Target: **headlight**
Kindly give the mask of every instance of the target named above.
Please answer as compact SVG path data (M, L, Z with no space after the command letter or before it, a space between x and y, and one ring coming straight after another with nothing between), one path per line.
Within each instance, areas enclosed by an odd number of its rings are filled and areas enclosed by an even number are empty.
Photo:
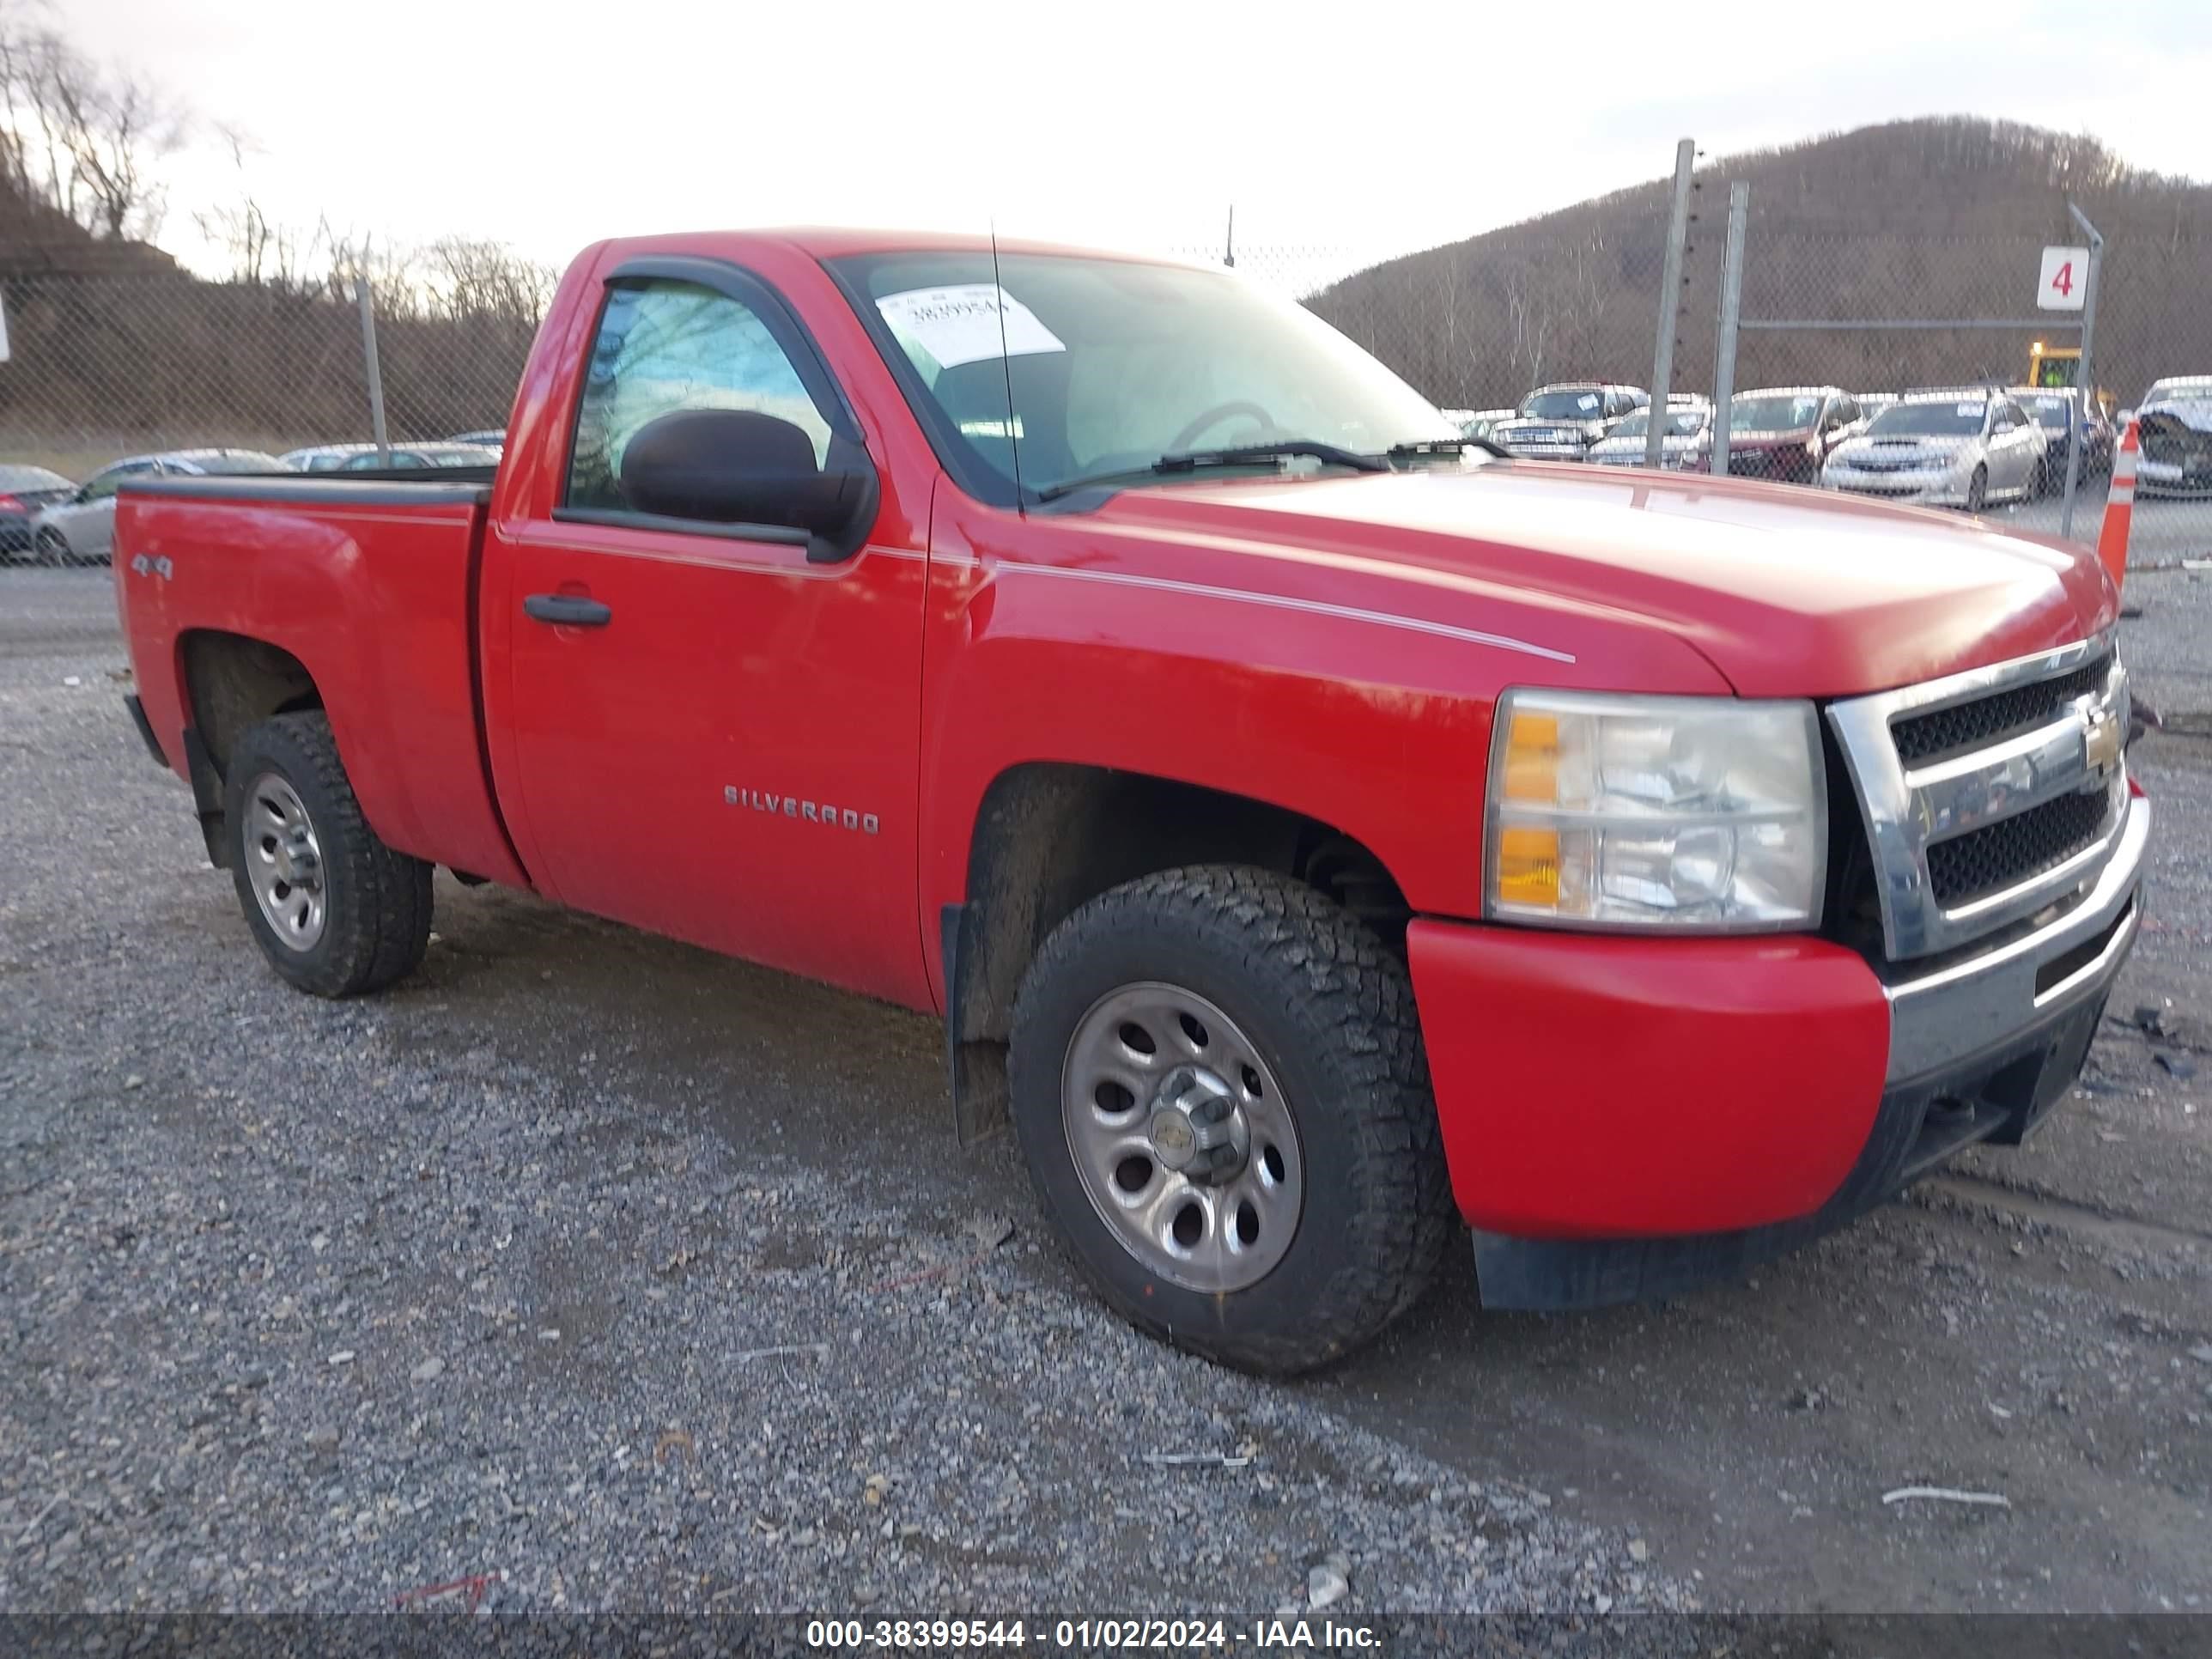
M1807 930L1819 924L1825 882L1826 782L1814 708L1807 702L1754 702L1717 697L1648 697L1513 690L1498 702L1489 776L1486 913L1495 919L1573 927L1732 932Z

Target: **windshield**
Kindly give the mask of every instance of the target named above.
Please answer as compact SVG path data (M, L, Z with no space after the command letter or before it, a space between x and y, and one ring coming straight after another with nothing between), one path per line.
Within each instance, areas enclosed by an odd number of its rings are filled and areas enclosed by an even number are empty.
M1974 436L1981 434L1987 404L1978 400L1954 402L1920 402L1894 404L1877 414L1867 429L1869 436Z
M1541 391L1532 394L1520 404L1519 414L1528 417L1561 420L1592 420L1601 415L1603 400L1601 392L1586 388Z
M2045 397L2033 399L2030 404L2031 410L2038 423L2048 428L2063 430L2067 428L2069 404L2066 399Z
M989 252L900 252L830 261L868 323L890 342L912 374L906 389L950 465L975 493L1011 500L1017 446L1022 491L1030 495L1078 479L1147 467L1166 453L1304 440L1370 453L1402 443L1456 441L1459 431L1410 386L1302 307L1268 296L1227 272L1081 256L1003 254L995 286Z
M1662 429L1662 435L1668 438L1693 437L1703 432L1707 423L1708 411L1703 409L1674 409L1668 410ZM1623 418L1609 428L1607 434L1608 440L1646 437L1650 429L1649 410L1641 410Z
M1821 399L1811 395L1740 397L1731 400L1729 428L1732 434L1760 431L1790 431L1810 428L1818 418Z

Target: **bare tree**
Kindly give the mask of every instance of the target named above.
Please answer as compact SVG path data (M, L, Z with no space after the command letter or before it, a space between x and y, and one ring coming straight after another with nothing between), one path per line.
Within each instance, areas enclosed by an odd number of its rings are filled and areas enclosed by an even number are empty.
M550 299L558 276L551 268L522 258L504 243L448 236L432 242L423 252L432 305L437 313L461 320L489 320L535 328Z
M0 16L0 101L7 123L5 165L12 179L28 196L64 212L90 232L106 238L149 240L160 228L167 198L158 169L185 141L191 125L186 107L157 84L131 71L101 69L51 29L27 33L8 29Z
M285 295L303 296L322 290L321 275L309 273L328 227L323 223L306 234L271 219L247 182L246 157L258 148L242 129L220 123L215 131L230 151L241 185L235 200L193 213L194 222L208 242L228 254L232 282Z
M1511 363L1522 382L1532 386L1541 384L1556 320L1546 285L1524 268L1516 267L1508 270L1504 282Z

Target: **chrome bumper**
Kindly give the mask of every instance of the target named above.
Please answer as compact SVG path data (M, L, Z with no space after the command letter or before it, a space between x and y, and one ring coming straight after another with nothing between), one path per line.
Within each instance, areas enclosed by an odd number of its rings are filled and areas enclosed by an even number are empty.
M2152 817L2148 799L2130 795L2106 863L2083 898L2056 921L1937 970L1885 985L1892 1018L1887 1083L1893 1087L1969 1060L1978 1054L2002 1048L2031 1029L2055 1022L2082 1004L2104 994L2126 957L2141 925L2141 872Z

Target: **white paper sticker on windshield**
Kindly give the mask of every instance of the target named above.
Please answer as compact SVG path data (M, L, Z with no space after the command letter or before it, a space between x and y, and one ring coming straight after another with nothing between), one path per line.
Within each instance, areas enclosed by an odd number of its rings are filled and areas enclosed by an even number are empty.
M1009 356L1066 350L1065 345L1023 303L994 284L975 283L905 291L884 296L877 301L878 310L896 333L926 350L939 365L949 368L1005 354Z
M1983 403L1977 402L1970 403L1961 402L1955 406L1955 412L1958 416L1965 417L1979 417L1984 414L1985 406Z
M1586 393L1578 397L1577 400L1577 408L1585 410L1593 410L1598 408L1600 400L1597 395Z

